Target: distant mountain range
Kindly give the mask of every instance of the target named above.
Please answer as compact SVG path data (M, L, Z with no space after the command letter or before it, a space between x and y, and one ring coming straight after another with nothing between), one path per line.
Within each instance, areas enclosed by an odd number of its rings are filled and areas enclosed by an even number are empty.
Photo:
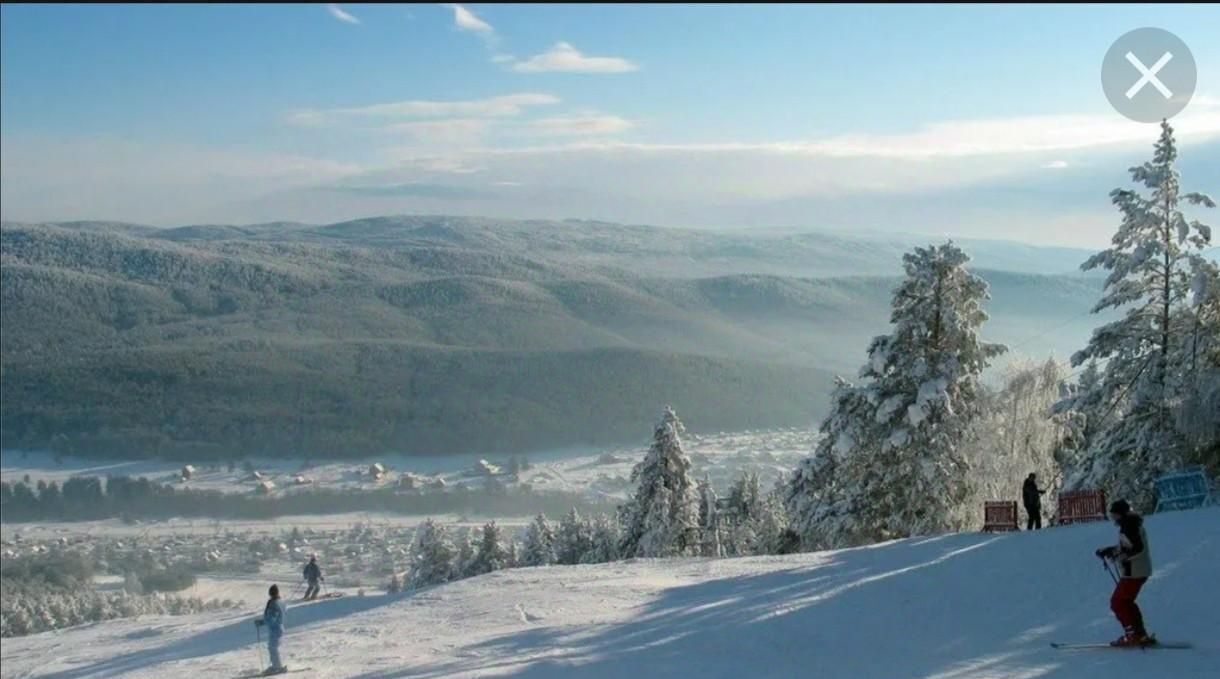
M662 405L673 404L694 431L815 424L835 372L854 374L870 337L886 330L890 292L901 273L901 254L925 238L813 233L726 233L573 221L519 221L420 216L374 218L334 224L199 225L168 229L107 222L40 224L4 223L0 228L0 445L6 448L55 448L90 454L211 458L261 454L332 457L390 451L415 453L502 452L637 441L646 438ZM1086 314L1099 293L1100 279L1077 272L1089 251L959 239L993 289L985 335L1040 358L1054 351L1062 357L1081 345L1097 319Z

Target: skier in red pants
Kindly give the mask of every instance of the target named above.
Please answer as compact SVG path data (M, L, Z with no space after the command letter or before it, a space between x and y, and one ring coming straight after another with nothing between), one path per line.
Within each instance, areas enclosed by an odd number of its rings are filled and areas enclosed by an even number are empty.
M1156 643L1155 639L1147 634L1142 614L1135 600L1144 584L1152 573L1152 566L1149 545L1142 517L1132 511L1125 500L1117 500L1109 508L1110 517L1119 527L1119 544L1099 549L1095 552L1099 557L1113 561L1120 575L1111 599L1111 608L1124 630L1123 636L1111 643L1115 646L1144 646Z

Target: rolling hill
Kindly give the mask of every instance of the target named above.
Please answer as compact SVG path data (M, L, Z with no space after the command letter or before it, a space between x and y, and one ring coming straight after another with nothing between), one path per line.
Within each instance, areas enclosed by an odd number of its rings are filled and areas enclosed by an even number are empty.
M834 372L853 374L871 335L884 331L905 240L820 234L730 234L582 222L520 222L448 217L387 217L320 226L286 223L240 226L201 225L167 229L113 223L3 224L0 233L1 444L6 448L54 447L80 453L225 457L250 454L359 455L388 451L419 453L514 451L640 440L661 406L671 402L696 431L811 424L820 412ZM979 241L977 269L991 284L989 339L1016 343L1028 353L1065 355L1083 341L1095 320L1086 315L1100 282L1068 270L1085 257L1078 251Z

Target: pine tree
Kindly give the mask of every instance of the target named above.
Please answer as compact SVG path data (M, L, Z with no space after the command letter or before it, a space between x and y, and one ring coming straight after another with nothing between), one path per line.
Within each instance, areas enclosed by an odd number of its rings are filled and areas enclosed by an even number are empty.
M464 527L457 527L455 531L454 543L457 554L455 558L455 570L454 579L472 576L472 568L475 557L475 548L472 542L471 529Z
M756 473L748 472L739 477L730 488L727 500L734 521L729 532L729 552L734 555L750 555L760 553L758 523L762 510L763 499L759 477Z
M481 535L474 561L470 570L472 575L478 575L504 569L510 565L509 550L505 547L503 534L494 520L483 526Z
M873 425L874 407L869 399L870 392L837 376L831 395L831 409L819 428L820 436L813 455L803 460L793 473L785 495L785 502L795 530L800 537L802 549L813 551L834 547L840 536L856 533L855 519L864 489L847 475L857 471L861 465L842 465L840 460L847 457L866 458L876 454L879 448L874 441Z
M545 515L540 513L527 528L521 554L521 566L543 566L555 563L555 534Z
M699 514L698 523L701 534L700 552L703 557L718 557L723 556L723 550L720 538L720 519L717 504L718 499L709 479L706 477L698 482L699 502Z
M1102 269L1109 271L1102 296L1092 311L1125 310L1121 318L1096 328L1087 346L1072 356L1073 367L1094 359L1106 361L1099 388L1105 399L1107 410L1116 413L1091 444L1083 464L1067 473L1066 487L1102 487L1142 508L1151 508L1153 478L1186 462L1192 447L1175 422L1175 411L1192 396L1198 374L1195 331L1203 324L1190 300L1198 297L1197 274L1208 266L1201 253L1211 240L1211 228L1183 215L1182 203L1212 208L1215 201L1200 193L1182 193L1176 164L1178 153L1170 124L1163 122L1152 160L1130 169L1132 180L1149 191L1146 196L1135 190L1117 188L1110 194L1123 219L1108 248L1084 262L1083 270Z
M590 548L582 557L581 563L608 563L619 558L618 546L621 540L621 535L618 522L604 515L601 515L594 520L591 533Z
M826 436L818 446L817 457L829 451L829 458L802 465L789 484L788 500L804 545L849 545L955 529L955 511L969 496L968 466L960 448L969 426L980 410L980 373L1006 347L981 341L977 330L988 319L981 302L989 298L985 281L966 270L969 257L952 243L916 249L903 257L906 277L894 292L890 334L875 337L868 350L868 360L860 371L861 386L837 383L830 414L820 428Z
M569 565L581 563L585 553L591 549L592 535L592 527L590 523L582 519L576 509L572 508L560 523L556 538L556 563L560 564Z
M620 553L628 557L658 557L690 554L698 548L698 499L694 482L690 475L691 463L682 447L681 437L684 427L672 409L667 406L661 421L655 429L653 443L645 457L633 470L631 478L637 488L632 498L624 505L625 527Z
M411 552L411 561L412 565L409 575L410 588L418 588L443 583L452 579L455 573L456 550L445 528L429 517L417 528L415 540Z

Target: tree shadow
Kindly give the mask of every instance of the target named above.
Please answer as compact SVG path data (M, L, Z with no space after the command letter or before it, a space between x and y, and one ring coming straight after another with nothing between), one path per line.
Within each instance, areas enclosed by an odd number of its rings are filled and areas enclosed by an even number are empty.
M233 622L202 632L183 637L166 645L119 655L97 662L43 675L49 679L78 679L84 677L99 677L118 676L134 670L157 664L207 656L250 647L257 642L253 621L255 615L246 614L238 616ZM336 618L360 613L401 600L408 595L372 595L344 597L316 601L305 605L289 605L286 616L285 648L290 648L294 637L301 630L315 624L323 624Z
M595 626L533 627L464 647L459 658L397 670L366 673L360 679L386 679L497 675L537 679L581 677L751 677L885 678L1042 677L1077 679L1081 674L1153 677L1194 676L1191 661L1151 652L1136 658L1119 653L1084 655L1056 651L1048 645L1051 640L1107 639L1118 632L1106 605L1112 584L1090 568L1060 574L1065 544L1077 550L1080 536L1040 541L1018 535L947 535L809 556L809 565L761 574L725 578L665 589L629 620ZM1203 572L1191 572L1195 582L1209 581ZM1045 587L1045 577L1057 577L1056 587ZM993 607L1002 600L1008 610Z

